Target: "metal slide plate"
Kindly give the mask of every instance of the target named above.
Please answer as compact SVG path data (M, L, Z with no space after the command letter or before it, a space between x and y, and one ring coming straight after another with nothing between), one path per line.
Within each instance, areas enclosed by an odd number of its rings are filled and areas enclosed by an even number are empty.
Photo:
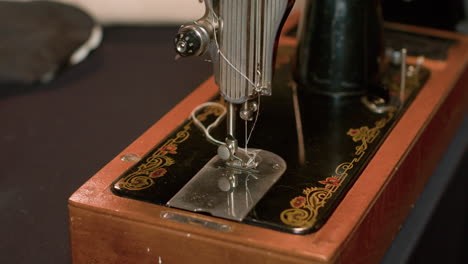
M257 161L260 163L256 169L241 169L226 166L225 161L221 160L218 156L213 157L172 199L166 204L172 207L197 212L206 213L214 216L232 220L242 221L257 203L283 174L286 169L286 163L282 158L275 154L264 150L260 150L257 155Z

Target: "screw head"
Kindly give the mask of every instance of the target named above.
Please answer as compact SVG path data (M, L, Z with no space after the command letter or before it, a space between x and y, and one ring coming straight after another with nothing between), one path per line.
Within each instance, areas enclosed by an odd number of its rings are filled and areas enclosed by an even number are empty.
M230 159L231 155L231 152L229 148L225 145L220 145L217 150L217 153L218 155L221 159L226 161Z
M181 40L182 41L178 41L176 44L176 48L179 53L185 53L187 49L187 43Z
M140 157L136 154L125 154L120 157L121 161L128 162L136 162L140 160Z

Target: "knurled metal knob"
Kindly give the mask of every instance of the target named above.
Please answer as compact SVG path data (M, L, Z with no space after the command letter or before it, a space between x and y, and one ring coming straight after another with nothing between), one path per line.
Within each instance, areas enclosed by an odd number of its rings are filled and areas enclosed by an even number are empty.
M206 29L201 26L197 25L187 25L180 28L178 33L174 40L176 52L183 57L194 56L198 56L202 55L206 52L210 39L209 35L206 30Z

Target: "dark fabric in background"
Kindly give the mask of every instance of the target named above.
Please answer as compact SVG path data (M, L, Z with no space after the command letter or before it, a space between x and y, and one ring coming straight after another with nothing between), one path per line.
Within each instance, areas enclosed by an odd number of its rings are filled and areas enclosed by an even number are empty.
M211 64L198 58L175 61L172 40L177 28L106 28L103 43L87 60L66 71L49 85L37 86L4 95L0 86L0 263L70 263L69 249L67 199L74 191L200 84L211 75Z
M173 107L211 74L211 65L201 59L189 59L174 61L172 41L176 28L134 28L106 28L103 45L82 63L66 71L49 85L32 87L28 89L5 94L0 94L0 263L70 263L67 203L68 197L88 179ZM413 253L413 263L429 263L450 253L456 261L467 255L462 251L449 251L466 244L466 222L463 198L466 202L466 172L468 168L465 155L465 160L454 175L436 175L432 177L453 177L450 190L442 186L437 191L446 193L418 247ZM436 250L442 242L449 252ZM447 152L446 159L461 159Z
M85 12L77 8L63 4L44 1L20 2L0 1L0 93L15 92L21 85L23 89L28 89L27 85L38 83L48 75L55 74L69 65L70 56L90 38L91 32L95 24L94 20Z
M410 24L446 30L454 30L457 23L465 17L463 2L466 0L378 0L382 2L383 10L383 14L386 20L406 24Z

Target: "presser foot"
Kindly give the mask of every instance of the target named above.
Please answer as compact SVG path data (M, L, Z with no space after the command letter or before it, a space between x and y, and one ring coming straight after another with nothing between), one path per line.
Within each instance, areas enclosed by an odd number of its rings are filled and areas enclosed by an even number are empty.
M218 157L226 163L226 166L239 169L250 169L255 170L259 163L257 157L257 155L260 150L244 149L240 149L236 147L233 148L228 144L224 145L220 145L217 151Z
M242 221L257 203L284 173L286 169L286 163L280 156L268 151L256 149L249 149L249 152L256 152L256 158L257 166L254 168L245 168L231 165L217 155L210 160L176 195L171 198L167 205L171 207L202 213L231 220Z

